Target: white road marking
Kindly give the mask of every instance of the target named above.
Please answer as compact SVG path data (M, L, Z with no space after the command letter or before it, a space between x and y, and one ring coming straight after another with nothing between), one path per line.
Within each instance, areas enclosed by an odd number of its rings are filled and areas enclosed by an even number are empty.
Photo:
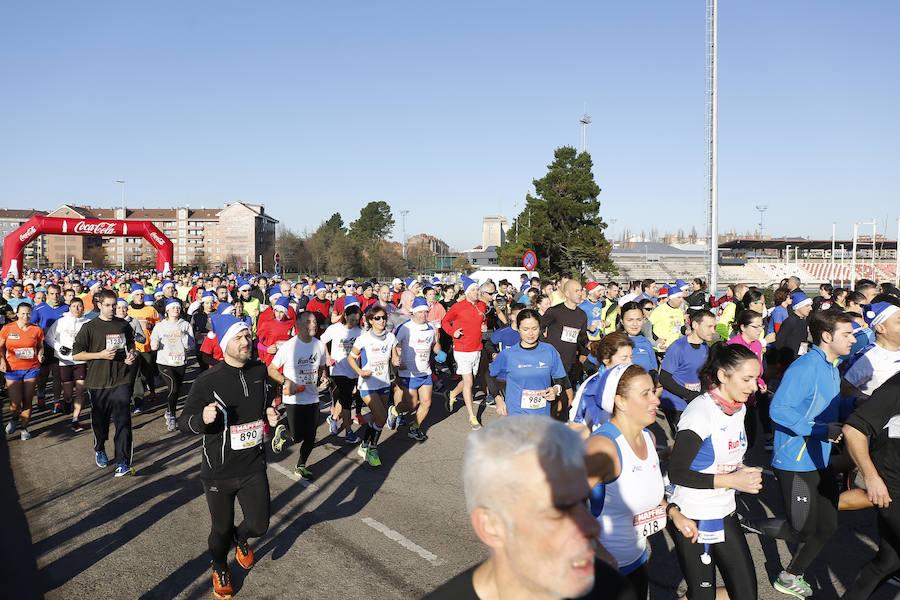
M376 520L368 517L364 517L360 519L366 524L407 549L417 554L422 558L435 566L443 565L445 561L441 560L434 554L416 544L398 532L393 530Z
M320 488L312 483L302 479L297 476L290 470L276 463L270 463L267 465L292 480L299 483L307 489L317 490Z

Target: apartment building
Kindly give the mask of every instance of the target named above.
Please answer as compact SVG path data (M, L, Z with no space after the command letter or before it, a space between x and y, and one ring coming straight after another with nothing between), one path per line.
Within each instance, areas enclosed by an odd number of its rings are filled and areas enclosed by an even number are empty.
M230 269L259 270L259 256L263 257L263 269L271 269L275 244L275 225L279 222L265 213L264 206L237 202L213 209L184 207L170 208L97 208L81 206L63 205L46 216L74 219L149 220L173 242L175 266ZM49 262L56 265L89 261L93 264L102 261L111 266L152 266L155 261L155 248L140 237L102 237L45 235Z

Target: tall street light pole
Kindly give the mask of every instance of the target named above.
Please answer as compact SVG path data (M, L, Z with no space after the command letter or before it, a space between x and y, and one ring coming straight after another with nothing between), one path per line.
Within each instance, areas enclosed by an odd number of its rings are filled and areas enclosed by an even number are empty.
M406 216L409 212L409 210L401 210L400 212L402 219L402 256L405 261L407 258L407 245L405 224L405 220Z
M122 196L123 218L124 220L127 216L127 212L125 196L126 192L125 184L126 184L125 180L121 179L117 179L114 183L121 184L122 188ZM125 269L125 248L126 238L121 238L121 266L123 272Z

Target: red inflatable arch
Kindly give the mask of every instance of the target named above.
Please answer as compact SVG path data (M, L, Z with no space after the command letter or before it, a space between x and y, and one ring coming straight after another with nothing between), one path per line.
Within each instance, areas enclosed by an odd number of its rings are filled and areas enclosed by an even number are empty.
M157 249L156 269L163 272L170 271L173 260L173 243L151 221L111 220L86 219L33 216L25 223L8 235L4 239L2 268L3 278L20 277L24 247L37 236L43 234L55 234L112 237L135 236L140 235Z

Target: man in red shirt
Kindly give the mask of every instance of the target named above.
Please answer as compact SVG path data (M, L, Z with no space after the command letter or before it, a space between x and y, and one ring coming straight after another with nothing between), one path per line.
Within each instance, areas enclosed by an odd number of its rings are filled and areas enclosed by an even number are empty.
M403 291L403 281L397 277L392 280L391 300L396 307L399 307L400 303L401 296Z
M362 308L363 306L363 300L362 296L356 294L357 288L354 279L348 278L343 281L343 288L345 295L338 298L334 301L331 312L331 317L330 322L333 323L339 321L344 312L345 298L351 295L355 297Z
M462 276L463 289L465 290L465 299L456 303L448 310L441 323L444 331L453 338L454 359L457 365L457 372L461 377L460 383L446 395L446 408L451 412L458 396L461 391L469 416L469 420L472 431L482 428L473 410L473 389L474 377L478 373L482 347L482 334L486 329L485 321L486 305L478 300L479 288L478 283L466 276Z
M331 303L326 298L327 287L324 282L320 281L315 284L315 294L313 298L309 300L306 310L316 313L320 333L324 331L325 327L330 324L329 320Z

